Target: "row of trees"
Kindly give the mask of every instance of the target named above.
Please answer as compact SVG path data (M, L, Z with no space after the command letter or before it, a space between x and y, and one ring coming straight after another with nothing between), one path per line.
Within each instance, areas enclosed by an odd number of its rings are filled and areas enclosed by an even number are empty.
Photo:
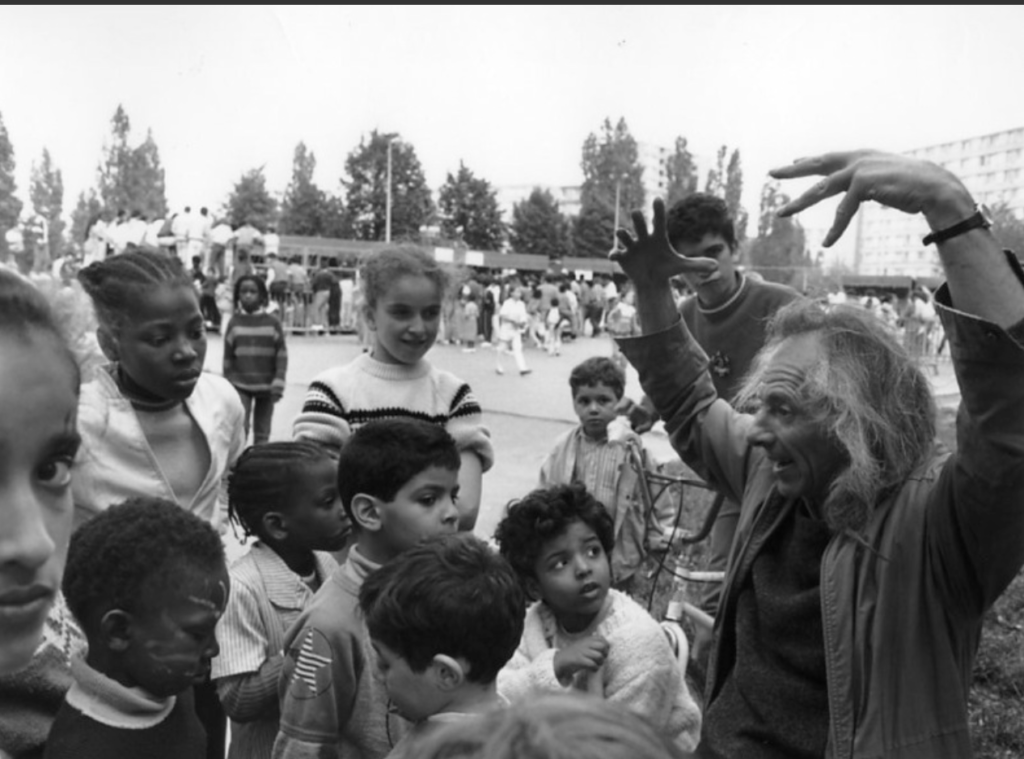
M40 236L46 234L49 250L55 255L62 243L64 227L63 214L63 180L61 172L54 164L48 150L44 148L38 162L33 162L30 176L29 197L35 215L46 227L33 225L27 230L28 242L34 245ZM7 231L17 226L24 205L17 195L15 172L16 167L14 149L0 113L0 254L7 255Z
M413 145L393 133L371 132L347 157L337 193L327 192L315 183L316 157L302 141L294 148L291 180L280 200L268 189L263 166L245 172L233 187L219 213L235 225L249 221L263 228L275 223L283 234L374 240L386 239L389 179L390 175L390 232L393 240L420 240L423 227L437 226L442 240L475 249L496 250L509 243L515 251L555 258L606 256L613 244L615 225L628 225L627 212L648 206L639 146L623 118L614 124L607 118L598 132L588 135L581 148L580 214L569 218L549 191L536 187L527 199L515 204L509 221L503 220L494 187L463 164L446 178L434 201ZM684 136L661 159L660 189L668 206L701 189L724 198L735 220L744 260L774 281L792 282L798 271L815 265L806 252L803 230L795 219L779 219L776 211L790 200L772 180L762 187L755 237L748 239L748 216L741 204L743 180L740 151L721 145L702 185L697 165ZM119 105L111 121L111 135L101 152L95 187L80 194L71 216L71 239L81 243L89 222L100 210L140 211L152 219L166 217L165 174L152 132L134 146L128 114ZM50 257L58 256L64 241L63 178L45 147L38 161L33 161L29 194L34 214L46 224ZM14 150L0 115L0 247L5 245L3 233L17 224L23 205L16 195ZM1024 225L1007 210L997 211L996 233L1014 247L1024 248Z

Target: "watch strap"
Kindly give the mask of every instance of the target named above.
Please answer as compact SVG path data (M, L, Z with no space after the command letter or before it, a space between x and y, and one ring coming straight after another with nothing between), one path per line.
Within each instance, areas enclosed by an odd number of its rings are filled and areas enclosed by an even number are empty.
M947 228L931 232L922 239L922 244L926 246L943 242L977 228L991 228L991 222L981 207L976 205L974 214L967 218Z

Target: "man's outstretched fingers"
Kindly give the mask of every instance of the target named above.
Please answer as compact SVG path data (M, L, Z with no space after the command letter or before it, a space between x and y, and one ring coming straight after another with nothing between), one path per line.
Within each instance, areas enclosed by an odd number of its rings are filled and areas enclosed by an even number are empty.
M850 165L867 151L844 151L827 153L822 155L798 159L789 165L771 169L768 174L775 179L788 179L819 175L828 175L842 170Z
M862 200L854 192L848 191L838 204L834 219L833 224L822 243L824 247L829 247L839 239L848 227Z
M779 217L788 217L801 211L841 192L848 191L852 178L852 168L847 167L824 177L801 195L780 209L778 213Z
M645 218L640 210L635 210L631 212L631 217L636 235L637 242L641 242L647 239L649 235Z
M619 228L615 234L621 245L621 248L613 251L612 256L613 260L616 257L629 250L637 242L627 230Z

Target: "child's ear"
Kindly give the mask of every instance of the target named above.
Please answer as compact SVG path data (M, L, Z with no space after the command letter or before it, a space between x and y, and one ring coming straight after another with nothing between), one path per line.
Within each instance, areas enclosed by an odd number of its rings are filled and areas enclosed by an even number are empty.
M370 308L369 305L363 305L363 314L365 325L372 331L376 330L374 309Z
M115 362L119 360L119 348L117 339L109 329L102 325L97 328L97 339L101 349L106 358Z
M442 654L436 654L430 666L435 686L439 690L449 692L459 688L466 680L469 670L469 666L464 660L458 659Z
M280 512L274 511L269 511L263 515L261 523L265 533L268 537L276 541L282 541L286 539L288 534L284 516Z
M110 651L123 652L127 650L131 642L131 630L133 619L131 614L119 609L112 609L104 614L100 622L100 639Z
M358 527L369 532L378 532L381 528L380 502L376 497L360 493L352 497L352 518Z

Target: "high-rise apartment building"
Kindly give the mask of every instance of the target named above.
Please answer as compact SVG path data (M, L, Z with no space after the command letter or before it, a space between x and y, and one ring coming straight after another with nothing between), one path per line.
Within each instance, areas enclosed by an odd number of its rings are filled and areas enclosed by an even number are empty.
M1024 216L1024 126L1013 129L906 151L906 155L928 160L941 165L957 175L971 192L977 202L992 207L1003 203L1020 219ZM857 232L854 265L856 273L871 275L900 275L916 277L942 276L942 270L935 247L922 245L921 240L930 231L922 215L910 215L871 203L863 204L854 223Z

